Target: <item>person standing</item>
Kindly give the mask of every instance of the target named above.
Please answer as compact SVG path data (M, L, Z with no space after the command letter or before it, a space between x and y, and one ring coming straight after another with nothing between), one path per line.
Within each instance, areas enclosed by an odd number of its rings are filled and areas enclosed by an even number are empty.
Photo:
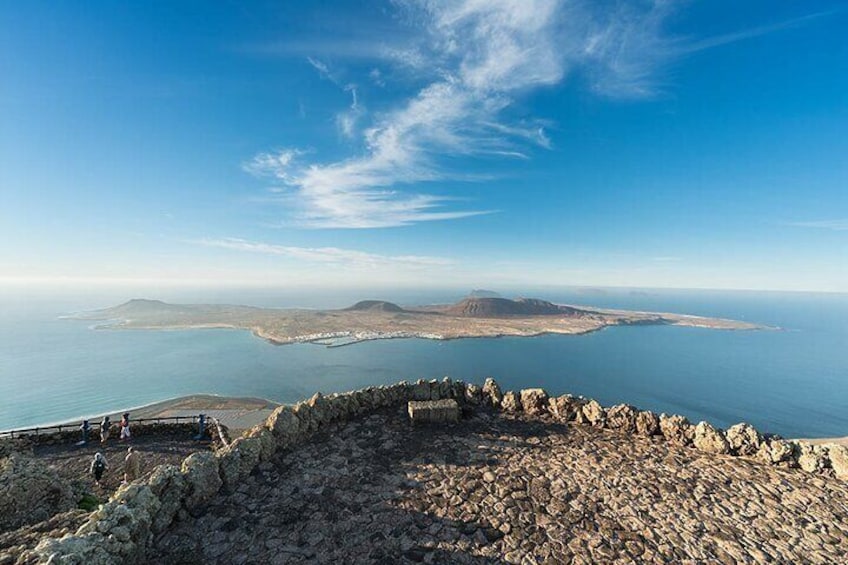
M121 420L120 425L120 438L122 441L131 439L131 434L129 424L129 413L124 413Z
M80 429L82 432L82 437L81 441L76 444L79 446L86 445L88 441L90 429L90 423L88 419L84 420L83 419Z
M108 467L108 463L102 453L96 452L90 466L90 472L93 476L98 486L101 486L101 481L104 474Z
M131 482L139 477L140 473L140 457L138 453L134 451L133 447L131 445L127 451L124 464L124 482L127 483Z
M101 444L106 443L109 438L111 423L110 418L107 414L103 419L100 424L100 430Z

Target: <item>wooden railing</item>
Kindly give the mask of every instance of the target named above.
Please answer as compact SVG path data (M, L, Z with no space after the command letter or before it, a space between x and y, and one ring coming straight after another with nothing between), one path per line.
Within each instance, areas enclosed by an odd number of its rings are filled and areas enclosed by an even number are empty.
M81 431L82 422L78 423L73 423L49 426L42 426L29 428L0 431L0 439L20 437L26 435L33 435L38 436L42 434L69 431ZM138 418L129 420L131 424L155 423L175 423L177 424L185 422L194 423L198 422L199 416L195 415L193 416L179 416L148 418ZM90 431L100 430L100 422L93 422L90 426ZM111 425L117 425L117 422L112 422Z

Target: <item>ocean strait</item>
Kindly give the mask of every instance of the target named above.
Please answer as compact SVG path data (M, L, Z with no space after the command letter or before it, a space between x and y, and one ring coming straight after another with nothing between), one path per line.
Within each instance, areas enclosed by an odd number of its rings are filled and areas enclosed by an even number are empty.
M282 295L270 291L168 292L152 295L91 292L46 298L31 292L5 290L0 296L0 430L63 421L195 393L261 397L282 402L294 402L320 390L326 393L406 380L450 377L478 382L492 375L507 389L541 386L553 394L569 393L595 398L605 405L627 403L652 411L685 414L691 421L707 420L722 428L744 420L761 430L789 437L848 436L848 295L826 294L608 289L537 289L523 294L565 304L689 314L733 319L780 328L775 330L729 331L670 326L613 327L581 336L555 335L434 341L421 339L376 340L332 349L314 343L276 346L243 331L222 329L154 331L95 329L95 323L61 317L82 310L108 307L133 297L160 298L175 302L233 303L270 307L339 308L364 298L388 299L403 304L450 302L462 297L463 291L433 293L385 292L369 297L356 290L346 294Z

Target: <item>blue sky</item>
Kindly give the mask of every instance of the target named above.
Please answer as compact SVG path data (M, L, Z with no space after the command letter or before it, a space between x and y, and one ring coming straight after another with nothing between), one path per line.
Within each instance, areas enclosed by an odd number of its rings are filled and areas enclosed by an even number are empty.
M842 2L588 2L458 0L447 2L5 2L0 11L0 279L8 283L124 283L313 286L464 286L583 285L848 291L848 33L848 10Z

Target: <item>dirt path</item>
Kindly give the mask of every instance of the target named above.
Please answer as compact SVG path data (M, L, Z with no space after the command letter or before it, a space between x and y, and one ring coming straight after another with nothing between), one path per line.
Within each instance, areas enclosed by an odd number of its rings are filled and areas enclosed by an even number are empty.
M59 445L37 446L34 450L35 455L46 462L58 472L60 476L70 481L81 481L88 486L88 490L100 498L106 498L117 489L123 479L123 466L128 446L132 445L141 457L141 472L144 477L148 476L156 466L166 463L180 465L183 459L193 452L208 448L210 443L195 441L189 436L164 436L156 435L136 437L129 443L116 440L111 440L105 444L90 442L85 446L78 446L69 444ZM97 485L88 470L94 455L99 451L106 457L109 466L103 478L101 486Z

